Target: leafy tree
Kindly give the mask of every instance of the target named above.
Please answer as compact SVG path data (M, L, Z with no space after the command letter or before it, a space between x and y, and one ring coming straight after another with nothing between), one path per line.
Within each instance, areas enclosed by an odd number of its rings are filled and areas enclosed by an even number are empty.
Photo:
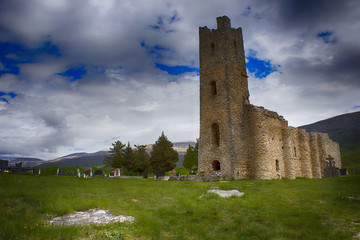
M41 174L44 175L55 175L57 171L57 170L59 167L55 165L50 165L49 167L43 168L41 170Z
M126 146L119 141L116 142L111 145L114 147L110 148L109 154L110 155L105 157L104 162L105 165L109 165L115 168L119 168L122 167L124 160L124 147Z
M183 166L190 171L193 167L197 167L198 163L198 156L194 148L190 144L185 155L184 156Z
M182 175L188 175L189 173L185 167L177 167L176 169L176 173Z
M153 171L158 172L158 171L163 172L169 171L174 169L178 160L178 154L173 148L173 144L167 138L164 133L163 131L161 135L153 146L150 159L150 165Z
M134 152L134 161L133 168L132 170L139 173L141 175L145 177L146 177L150 166L149 157L148 153L146 151L146 145L135 145L136 148Z

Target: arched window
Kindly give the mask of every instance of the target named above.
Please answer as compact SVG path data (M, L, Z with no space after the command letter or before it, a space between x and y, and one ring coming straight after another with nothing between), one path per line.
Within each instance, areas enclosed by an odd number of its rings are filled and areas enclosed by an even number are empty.
M216 81L213 81L210 83L211 87L211 92L214 97L217 93L217 88Z
M220 134L219 125L217 123L213 123L211 127L212 137L212 141L215 146L219 146L220 144Z
M221 170L221 166L219 161L218 160L214 160L212 163L212 167L214 171L218 171Z

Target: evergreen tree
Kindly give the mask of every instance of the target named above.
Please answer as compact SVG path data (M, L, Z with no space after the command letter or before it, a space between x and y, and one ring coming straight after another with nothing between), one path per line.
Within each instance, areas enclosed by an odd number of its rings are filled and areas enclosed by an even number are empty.
M122 167L123 163L123 161L124 147L126 146L119 141L116 142L111 145L114 147L110 148L109 154L110 155L105 157L104 162L105 165L109 165L115 168L119 168Z
M162 135L161 135L153 146L150 159L150 165L153 171L157 172L159 171L163 173L164 172L169 171L174 169L178 160L178 153L173 149L173 145L167 138L162 131Z
M123 159L123 168L124 168L129 171L133 171L134 166L134 152L128 141L128 144L124 150Z
M195 148L194 149L197 155L198 155L199 145L199 138L197 138L196 141Z
M193 167L197 167L198 163L198 156L194 148L190 145L189 146L185 155L184 156L183 166L190 171L191 171Z
M147 175L149 168L150 164L149 159L150 159L148 154L146 151L146 145L135 145L136 148L134 152L134 158L133 171L137 172L141 175L145 177L147 177Z

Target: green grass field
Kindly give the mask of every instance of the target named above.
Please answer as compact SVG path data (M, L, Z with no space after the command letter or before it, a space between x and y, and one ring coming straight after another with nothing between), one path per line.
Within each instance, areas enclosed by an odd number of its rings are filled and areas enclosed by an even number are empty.
M360 232L360 175L329 179L312 180L308 179L284 180L252 180L221 182L208 182L202 183L157 181L150 179L113 179L105 178L79 179L75 177L18 175L0 174L0 239L7 239L327 239L351 239ZM136 217L134 223L118 223L102 226L52 227L49 222L53 217L93 208L108 209L114 214L122 214ZM224 199L212 194L204 194L212 187L218 187L225 190L236 189L245 193L242 198L233 197Z

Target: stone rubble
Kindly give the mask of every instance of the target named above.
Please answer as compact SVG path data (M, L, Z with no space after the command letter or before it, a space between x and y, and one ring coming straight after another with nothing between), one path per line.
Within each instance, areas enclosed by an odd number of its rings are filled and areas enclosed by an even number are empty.
M360 197L355 197L349 196L347 197L342 197L344 198L354 200L360 200Z
M91 224L102 225L115 222L123 222L127 221L132 222L136 219L135 218L131 216L120 215L116 216L111 214L109 210L93 209L91 209L85 212L76 212L72 214L59 217L57 217L51 220L50 223L51 224L55 226L66 225L66 226L73 225L86 225Z
M209 193L214 193L220 196L220 197L227 198L233 196L241 197L245 194L242 192L237 191L239 190L225 190L214 189L206 191Z

